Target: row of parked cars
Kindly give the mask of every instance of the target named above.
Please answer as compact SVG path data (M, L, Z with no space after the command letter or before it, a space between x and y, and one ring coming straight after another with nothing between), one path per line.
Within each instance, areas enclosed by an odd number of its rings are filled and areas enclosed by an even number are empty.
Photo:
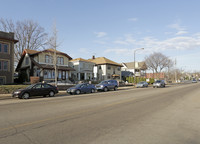
M53 97L58 91L57 87L51 85L46 83L39 83L31 85L24 89L20 89L16 91L14 91L12 96L14 97L18 97L20 99L27 99L32 96L42 96L46 97L48 94L48 96ZM115 80L105 80L100 83L96 85L91 84L87 83L82 83L68 89L67 90L66 92L70 94L78 94L76 95L83 93L93 93L97 91L103 91L105 92L110 90L114 90L116 91L119 86L118 82ZM162 80L158 80L153 84L153 88L158 87L165 87L165 82ZM139 82L136 86L137 88L142 87L148 87L148 83L144 81L143 82Z

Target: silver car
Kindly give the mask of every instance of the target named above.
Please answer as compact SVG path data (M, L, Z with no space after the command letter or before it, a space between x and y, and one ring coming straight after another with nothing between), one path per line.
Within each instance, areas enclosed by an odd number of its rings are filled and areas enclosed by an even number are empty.
M153 83L153 88L164 87L165 87L165 84L164 80L157 80L157 81Z
M139 88L148 87L148 83L144 81L137 83L136 87Z

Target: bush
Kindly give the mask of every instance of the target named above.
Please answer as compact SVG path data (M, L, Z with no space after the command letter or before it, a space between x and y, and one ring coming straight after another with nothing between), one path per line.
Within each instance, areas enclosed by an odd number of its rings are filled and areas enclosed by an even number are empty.
M28 86L29 85L1 85L0 88L0 94L7 94L14 93L12 92L18 89L22 89Z

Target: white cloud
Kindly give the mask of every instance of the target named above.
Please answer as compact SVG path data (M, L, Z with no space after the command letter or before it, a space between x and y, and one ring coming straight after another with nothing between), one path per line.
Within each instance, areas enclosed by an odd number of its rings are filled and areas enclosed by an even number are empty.
M105 32L95 32L93 33L97 36L95 37L101 38L106 36L108 34Z
M188 37L190 36L179 36L170 38L163 40L159 40L155 38L151 37L146 37L139 40L137 40L132 37L126 37L122 40L117 40L113 42L116 44L121 44L129 46L136 48L144 47L145 48L145 52L163 51L172 50L191 50L195 49L200 48L200 36L199 34L195 34L195 35ZM127 55L131 53L132 54L134 50L134 49L123 48L117 47L119 48L110 48L104 51L107 53L113 53L120 54L123 52L127 53Z
M130 18L127 20L135 22L136 21L138 21L138 18Z
M177 31L175 35L182 35L188 33L185 27L184 26L180 26L180 24L178 23L173 23L175 24L168 25L168 27L176 30Z

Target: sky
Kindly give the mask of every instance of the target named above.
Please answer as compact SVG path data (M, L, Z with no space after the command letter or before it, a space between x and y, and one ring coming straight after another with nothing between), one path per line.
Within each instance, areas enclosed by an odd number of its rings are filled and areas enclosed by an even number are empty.
M58 50L68 54L73 58L80 58L89 59L94 55L97 57L105 57L118 63L134 61L134 51L136 52L136 61L143 61L148 56L154 52L159 52L169 57L174 61L176 60L176 67L185 71L200 71L200 17L199 19L200 11L200 0L1 0L0 18L11 19L14 21L33 20L43 27L48 34L52 33L54 23L56 23L56 27L58 31L58 39L59 45ZM142 48L145 50L134 50Z

